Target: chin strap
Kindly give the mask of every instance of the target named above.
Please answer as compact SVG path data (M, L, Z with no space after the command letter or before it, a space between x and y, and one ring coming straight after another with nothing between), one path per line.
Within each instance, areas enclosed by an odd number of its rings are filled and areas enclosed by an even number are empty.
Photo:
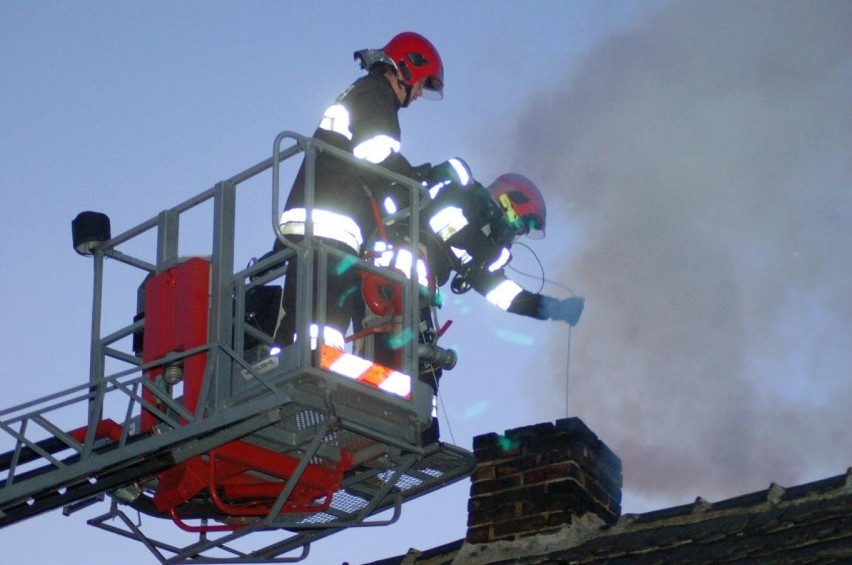
M414 87L404 82L399 78L398 72L393 74L393 78L396 82L397 86L401 86L405 92L405 96L404 100L400 103L400 107L404 108L408 107L411 101L411 95Z
M406 94L405 98L401 106L405 108L409 106L411 99L411 95L413 88L412 86L407 84L403 82L402 84L405 90ZM397 79L400 83L399 79Z

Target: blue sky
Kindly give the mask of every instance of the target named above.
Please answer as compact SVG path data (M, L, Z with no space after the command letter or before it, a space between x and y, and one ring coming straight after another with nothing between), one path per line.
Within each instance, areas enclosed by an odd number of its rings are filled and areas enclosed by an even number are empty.
M278 131L312 132L325 106L360 73L350 54L360 48L381 46L397 31L416 30L433 40L446 62L446 88L443 102L420 101L401 113L404 153L416 163L462 156L484 183L507 171L519 172L537 181L548 199L548 238L530 243L550 279L588 298L587 312L571 338L569 413L580 416L625 462L625 511L643 511L702 497L712 500L766 487L771 481L789 485L842 473L852 461L847 433L852 405L849 377L852 367L852 258L846 244L852 235L849 100L852 96L852 16L847 2L816 2L807 10L795 3L599 2L369 2L355 10L350 2L4 2L0 6L0 145L2 300L3 406L12 406L86 381L92 267L71 250L70 220L85 208L108 213L116 234L268 157ZM510 316L472 294L449 299L441 315L455 322L445 339L460 350L462 360L442 381L443 438L469 448L474 435L565 417L568 327ZM314 545L308 563L364 562L458 539L466 532L466 481L406 506L400 524L341 533ZM100 562L151 563L144 547L86 526L84 512L66 519L57 512L0 531L0 543L11 563ZM266 212L261 212L254 232L238 249L238 262L265 252L272 237ZM116 294L106 318L117 326L133 315L135 287ZM530 251L516 247L514 265L525 272L540 272ZM560 297L570 294L563 286L547 285L544 292ZM535 291L540 281L518 275L518 281Z

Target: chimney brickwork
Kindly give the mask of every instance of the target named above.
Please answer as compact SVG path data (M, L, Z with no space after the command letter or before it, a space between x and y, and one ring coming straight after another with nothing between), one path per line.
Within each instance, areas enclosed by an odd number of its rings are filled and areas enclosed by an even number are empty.
M475 437L473 445L478 464L472 478L471 495L468 505L468 530L466 540L470 543L481 543L502 540L514 540L531 535L555 531L572 522L572 518L592 512L608 523L614 523L620 515L622 476L620 459L577 417L557 421L507 430L503 436L491 433Z

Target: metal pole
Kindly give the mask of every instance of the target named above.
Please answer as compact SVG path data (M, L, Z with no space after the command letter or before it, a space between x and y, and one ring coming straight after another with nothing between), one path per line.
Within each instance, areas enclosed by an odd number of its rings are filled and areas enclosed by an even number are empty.
M160 213L158 217L157 248L157 267L161 271L175 263L178 256L179 226L179 214L171 209Z
M313 216L315 203L315 187L317 150L313 140L307 140L305 147L305 185L304 204L306 212L304 242L306 246L305 253L297 255L297 283L296 332L302 338L300 343L297 339L297 348L300 367L308 367L311 362L311 352L310 323L320 324L319 320L313 320L314 300L325 291L324 281L318 281L314 266L317 250L312 241L314 230ZM321 351L324 332L319 328L317 339L317 351ZM314 294L314 288L320 286Z
M92 320L91 325L89 398L87 431L84 444L83 458L90 455L94 442L97 427L102 417L104 389L104 362L100 337L102 313L103 271L104 256L103 250L99 247L94 249L93 258L93 268L94 274Z
M222 410L230 393L232 360L223 347L230 348L233 336L232 311L232 295L234 263L234 249L236 185L225 180L215 186L211 278L211 305L208 335L208 341L212 347L207 361L215 368L213 372L212 403L215 412ZM199 406L203 405L204 399L199 399Z

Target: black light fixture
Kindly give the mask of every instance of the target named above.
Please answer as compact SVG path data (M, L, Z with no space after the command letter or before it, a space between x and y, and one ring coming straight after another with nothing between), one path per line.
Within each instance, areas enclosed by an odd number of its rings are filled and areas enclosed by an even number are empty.
M84 256L92 256L94 248L111 238L110 218L105 214L91 211L86 211L78 214L76 218L72 221L72 229L73 245L76 252Z

